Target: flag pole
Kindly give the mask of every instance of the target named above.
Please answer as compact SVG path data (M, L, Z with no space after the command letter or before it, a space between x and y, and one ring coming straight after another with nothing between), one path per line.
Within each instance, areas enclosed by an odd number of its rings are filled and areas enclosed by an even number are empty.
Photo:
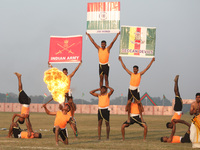
M163 96L163 107L164 105L164 100L165 98L163 94Z

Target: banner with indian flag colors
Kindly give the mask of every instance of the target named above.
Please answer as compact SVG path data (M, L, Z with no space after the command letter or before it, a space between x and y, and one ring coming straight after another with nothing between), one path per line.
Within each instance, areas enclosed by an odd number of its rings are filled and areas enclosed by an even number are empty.
M127 26L122 26L120 36L121 34L120 45L120 56L141 57L151 58L155 56L155 51L156 33L156 28L154 27L145 27Z
M120 29L120 2L97 2L93 3L88 3L87 6L87 32L90 33L118 33Z
M50 39L49 59L49 62L52 63L78 63L81 61L82 57L82 35L79 35L75 36L51 36Z

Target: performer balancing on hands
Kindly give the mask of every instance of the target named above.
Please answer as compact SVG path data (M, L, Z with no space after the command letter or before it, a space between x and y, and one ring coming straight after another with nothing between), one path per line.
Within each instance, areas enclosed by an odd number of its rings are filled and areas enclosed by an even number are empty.
M144 122L143 119L142 115L141 106L140 97L139 88L141 77L151 66L152 64L155 60L155 58L152 58L152 59L148 66L142 71L138 73L139 69L139 67L135 65L134 67L133 65L133 72L132 72L128 69L126 67L122 60L121 56L119 56L119 61L120 61L122 66L125 70L131 77L130 81L130 85L128 91L128 101L126 107L126 111L128 111L128 124L130 121L130 111L131 103L133 99L138 103L139 107L140 114L142 122Z
M18 118L15 122L17 122L21 124L23 124L26 118L27 118L30 123L29 116L29 106L31 102L31 100L24 91L22 87L22 83L21 78L22 75L16 72L14 74L17 76L18 80L18 85L19 95L18 100L19 98L19 103L22 104L21 113L22 114L14 114L12 118L12 123L14 123L14 120L17 116Z
M173 122L176 123L178 119L179 120L180 120L182 115L182 109L183 105L182 102L182 98L180 96L178 84L179 75L176 75L176 76L174 80L174 87L175 99L174 110L175 112L172 118L171 117L171 122L167 122L166 126L167 128L171 128L172 130L173 126Z
M113 40L107 48L106 46L106 42L105 40L101 41L101 47L98 45L96 43L90 35L86 31L86 36L87 34L90 40L97 49L98 50L99 62L99 68L100 84L100 89L103 85L103 81L105 78L105 86L109 86L108 75L109 77L109 59L110 51L114 43L117 39L120 33L121 32L117 33L117 34Z
M110 103L110 96L113 94L114 90L113 88L109 87L102 86L101 88L90 91L90 94L96 97L98 97L99 101L98 102L98 139L101 140L101 130L103 118L105 121L106 127L107 139L109 139L110 127L109 123L110 113L109 107ZM99 94L95 92L100 91L100 94ZM108 89L111 91L107 92L107 90Z
M183 120L179 120L181 119L177 120L173 120L172 122L173 126L172 128L172 132L170 136L170 137L165 136L160 138L161 142L174 143L191 143L190 138L190 124L187 122ZM178 136L174 136L174 135L176 131L176 123L180 123L186 125L188 128L187 132L185 133L184 137Z

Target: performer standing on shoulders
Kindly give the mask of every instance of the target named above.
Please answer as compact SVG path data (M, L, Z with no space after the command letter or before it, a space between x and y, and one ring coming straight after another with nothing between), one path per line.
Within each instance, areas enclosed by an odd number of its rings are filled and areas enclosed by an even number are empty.
M141 106L140 97L139 88L141 77L151 66L152 64L155 60L155 58L152 58L152 59L148 66L142 71L138 73L139 69L139 67L137 66L133 66L133 72L132 72L128 69L127 69L122 60L121 56L119 56L119 61L120 61L122 66L127 73L131 76L129 89L128 90L128 101L126 107L126 111L128 111L128 124L130 121L130 111L131 103L133 99L138 103L139 107L140 114L142 122L144 122L143 119L142 115Z
M97 49L98 50L99 62L99 68L100 84L100 89L103 85L103 81L105 77L105 85L106 87L109 86L108 75L109 77L109 59L110 51L114 43L117 39L120 33L121 32L117 33L117 34L113 40L107 48L106 45L106 41L101 41L101 47L98 45L96 43L90 35L86 31L86 36L87 34L90 40Z

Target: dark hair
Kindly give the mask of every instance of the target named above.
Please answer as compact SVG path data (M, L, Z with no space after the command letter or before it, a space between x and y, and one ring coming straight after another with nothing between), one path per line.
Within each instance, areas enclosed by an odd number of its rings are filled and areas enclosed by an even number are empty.
M167 128L169 128L169 124L172 124L169 122L167 122L166 125Z
M196 97L199 96L200 96L200 93L196 93Z
M136 65L134 65L133 68L135 68L139 69L140 68Z
M63 71L67 71L68 72L67 68L63 68Z
M19 123L22 124L24 123L24 119L23 121L18 120Z
M161 136L160 141L163 142L163 137L162 138Z
M103 88L107 90L107 87L105 86L101 86L101 88Z
M42 138L42 134L40 133L39 132L39 137L37 138Z
M104 40L102 40L101 43L105 43L106 45L106 41Z

